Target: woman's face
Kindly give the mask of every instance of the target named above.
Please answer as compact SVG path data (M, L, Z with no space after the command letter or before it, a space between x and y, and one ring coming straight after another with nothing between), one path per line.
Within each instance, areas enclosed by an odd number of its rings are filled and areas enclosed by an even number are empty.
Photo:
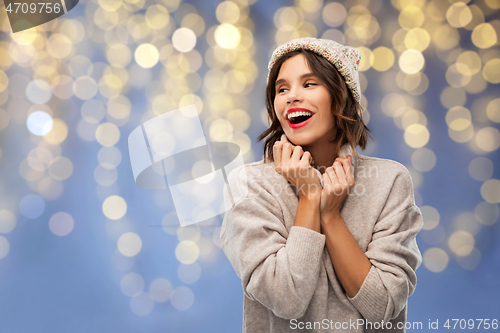
M334 117L331 111L332 99L330 93L324 84L314 75L310 69L306 58L303 54L299 54L288 59L283 63L278 74L275 87L276 95L274 101L274 108L279 121L286 135L291 142L296 145L305 146L325 140L330 140L334 134Z

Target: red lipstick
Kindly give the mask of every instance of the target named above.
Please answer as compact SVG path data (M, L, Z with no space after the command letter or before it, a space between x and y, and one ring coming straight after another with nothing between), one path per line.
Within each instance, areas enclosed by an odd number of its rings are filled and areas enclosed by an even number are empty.
M307 109L303 108L292 108L287 111L285 115L286 118L290 128L294 129L299 128L304 126L311 120L314 115L315 114L311 111ZM308 119L299 123L294 124L290 122L287 115L293 112L297 112L299 111L303 111L308 112L312 114Z

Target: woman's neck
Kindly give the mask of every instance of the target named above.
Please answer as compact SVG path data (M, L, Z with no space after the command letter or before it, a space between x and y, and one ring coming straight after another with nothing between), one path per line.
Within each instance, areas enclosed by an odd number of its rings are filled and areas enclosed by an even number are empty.
M304 151L308 151L310 152L314 162L313 167L320 171L323 174L327 168L333 165L333 161L334 162L338 155L338 151L335 150L336 143L328 140L321 140L321 142L318 141L310 145L304 146Z

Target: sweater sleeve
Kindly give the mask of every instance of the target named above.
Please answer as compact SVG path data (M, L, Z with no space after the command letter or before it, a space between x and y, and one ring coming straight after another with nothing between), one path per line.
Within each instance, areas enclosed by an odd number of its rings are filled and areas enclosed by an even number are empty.
M397 317L407 304L407 299L415 290L417 279L415 271L422 264L422 258L416 242L416 236L423 226L423 220L421 212L414 202L412 180L406 168L396 178L386 203L374 228L371 241L368 245L365 254L371 262L372 266L359 291L353 298L347 296L350 301L367 320L372 322L389 321Z
M314 293L319 275L320 265L326 239L324 235L303 227L292 226L289 234L284 224L280 205L269 191L261 186L262 181L253 181L249 176L248 187L248 195L226 212L221 229L221 245L223 250L233 267L236 273L242 279L242 285L245 296L252 300L256 300L272 311L275 315L285 319L301 318L305 314ZM230 176L228 181L231 189L236 188L234 182L239 180Z

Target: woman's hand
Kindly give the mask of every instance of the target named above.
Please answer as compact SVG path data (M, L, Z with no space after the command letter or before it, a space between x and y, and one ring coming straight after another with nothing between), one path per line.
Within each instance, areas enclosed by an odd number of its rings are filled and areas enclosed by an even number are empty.
M349 191L355 184L351 161L352 163L352 156L348 154L348 158L342 158L338 157L333 164L332 167L328 167L323 175L323 187L321 195L320 211L321 215L321 221L332 218L337 218L340 214L339 208L341 203Z
M310 153L306 151L304 152L301 146L294 146L287 141L276 141L273 148L273 152L275 169L278 173L282 175L297 188L300 197L311 198L311 196L319 196L321 192L321 187L319 179L316 173L311 166L312 158Z

